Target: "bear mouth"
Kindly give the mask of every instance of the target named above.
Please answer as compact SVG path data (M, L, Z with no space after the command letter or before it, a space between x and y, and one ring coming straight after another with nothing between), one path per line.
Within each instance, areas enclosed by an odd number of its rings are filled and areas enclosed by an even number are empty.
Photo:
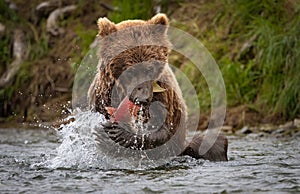
M162 93L166 91L166 89L162 88L158 83L157 81L148 81L138 85L139 86L135 87L129 96L129 100L130 100L137 105L144 105L146 106L150 104L153 98L153 95L155 95L155 93Z
M161 120L157 118L157 115L161 115L162 112L165 112L163 107L165 106L160 102L155 102L151 101L147 102L133 102L126 96L122 101L117 108L111 107L105 107L106 110L109 115L110 122L117 123L127 123L133 125L138 124L140 129L141 125L149 124L152 119L151 125L158 122L155 121L157 120Z
M139 85L134 89L130 95L126 95L119 104L118 107L104 107L109 115L110 122L115 123L126 123L132 126L132 132L137 133L138 129L149 128L144 126L151 125L150 129L158 127L154 126L160 126L162 122L161 118L166 118L164 113L164 117L162 117L162 112L164 112L164 106L161 102L155 101L157 100L156 96L164 93L167 89L162 88L157 81L148 81Z

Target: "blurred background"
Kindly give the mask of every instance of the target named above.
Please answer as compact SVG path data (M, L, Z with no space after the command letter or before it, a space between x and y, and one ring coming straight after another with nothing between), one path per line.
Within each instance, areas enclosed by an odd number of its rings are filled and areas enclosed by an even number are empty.
M73 82L76 71L95 38L97 33L97 27L96 22L99 17L107 17L116 23L128 19L149 19L158 12L166 13L170 20L171 26L184 30L200 40L211 53L222 71L227 91L227 112L225 124L234 128L261 123L279 124L288 121L299 121L300 109L300 0L192 0L188 1L178 0L157 0L149 1L137 0L133 1L123 0L48 0L0 0L0 125L6 126L23 123L51 122L67 116L70 112ZM170 57L170 63L179 68L189 76L197 91L201 109L201 121L199 129L206 128L210 109L210 96L205 80L191 62L174 52Z

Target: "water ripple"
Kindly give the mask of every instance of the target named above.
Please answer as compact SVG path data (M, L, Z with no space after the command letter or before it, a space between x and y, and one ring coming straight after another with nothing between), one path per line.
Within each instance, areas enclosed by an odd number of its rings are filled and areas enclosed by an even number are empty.
M129 168L125 165L116 166L118 161L112 162L97 152L88 130L79 131L87 127L78 128L70 125L63 131L59 132L59 136L51 130L0 129L0 193L91 193L194 193L211 193L251 192L281 193L300 193L300 149L300 141L296 139L292 140L281 140L264 137L258 139L230 136L229 152L230 160L226 162L210 162L202 160L198 160L188 157L176 157L161 166L145 169ZM96 125L98 121L87 124Z

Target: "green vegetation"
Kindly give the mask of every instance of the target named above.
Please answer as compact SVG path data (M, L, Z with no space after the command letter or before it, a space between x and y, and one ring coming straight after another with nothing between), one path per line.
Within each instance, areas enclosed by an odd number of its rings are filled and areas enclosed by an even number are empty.
M247 0L241 1L222 0L217 2L208 2L202 5L192 5L190 8L194 9L194 12L199 12L198 17L189 21L174 24L180 28L187 30L202 41L211 52L219 64L224 77L227 93L227 101L230 106L236 106L242 104L246 104L259 110L266 115L277 115L284 119L293 118L299 116L300 112L300 48L299 40L300 34L300 5L298 1ZM192 78L193 83L197 85L203 85L198 74ZM202 16L207 16L205 20L211 20L209 24L205 22ZM189 31L187 26L192 26Z
M113 5L116 9L116 11L112 12L110 12L108 16L112 21L116 23L129 19L141 19L145 20L149 19L152 15L153 5L153 1L151 0L138 0L134 1L134 4L132 1L124 0L113 0Z
M0 64L5 64L5 65L11 62L10 45L10 37L5 35L2 38L1 36L0 45L0 56L1 56L0 60ZM5 68L5 66L0 66L0 73L2 74L4 72Z
M18 20L19 19L17 15L14 10L8 8L8 6L5 2L4 0L0 0L0 22L4 22L9 21L14 22Z
M4 66L1 65L0 68L0 74L1 76L5 69L5 65L9 64L12 61L11 56L10 49L11 38L9 32L4 32L4 33L0 35L0 56L1 56L0 60L0 64L4 64ZM5 25L10 25L11 22L14 22L18 20L18 18L16 14L13 10L9 9L8 8L7 4L3 1L5 0L0 0L0 22Z
M223 65L221 70L223 74L223 77L226 83L227 96L228 104L232 106L236 105L243 104L251 103L255 99L258 92L257 81L260 77L260 76L259 72L255 70L255 66L254 62L249 61L246 66L243 64L238 62L226 61L228 62L223 62L227 65Z
M36 60L41 58L47 55L49 51L49 43L47 34L43 32L42 33L41 35L38 35L33 26L32 30L34 35L34 38L31 42L30 40L29 51L29 57L28 57L30 61Z
M261 55L257 57L260 63L259 69L260 68L263 76L260 100L271 108L272 106L275 113L281 113L286 117L293 117L300 113L300 45L299 40L300 34L300 30L299 26L300 22L300 5L298 4L294 13L292 13L288 10L282 11L284 16L282 19L274 18L274 22L268 22L267 18L257 19L257 31L259 36L256 43L258 48L261 52ZM294 17L287 17L291 14Z
M78 35L80 43L80 48L82 48L80 55L75 55L71 58L73 58L73 62L71 65L72 70L73 70L75 73L79 66L81 61L82 61L84 56L87 55L90 48L91 43L93 42L96 36L97 33L98 32L93 29L85 30L83 26L79 24L78 25L75 30L77 35Z
M296 116L300 113L300 75L300 46L299 42L300 32L299 23L300 25L300 4L295 1L265 1L251 0L247 1L242 1L235 3L230 1L231 6L226 9L234 10L235 14L234 18L236 25L240 26L240 29L234 33L240 34L244 34L245 38L256 37L253 41L252 46L239 58L233 61L237 63L241 62L253 68L248 73L249 77L241 82L248 83L252 83L253 86L249 87L247 93L249 97L249 103L254 103L268 111L265 113L279 114L286 118L292 118ZM253 96L252 88L257 87L257 96Z
M28 58L22 65L11 86L0 90L0 102L11 103L11 111L17 112L14 104L21 101L16 95L20 88L36 88L35 95L40 95L40 91L61 95L61 93L52 91L53 87L63 82L71 82L81 60L89 50L89 46L94 39L97 32L96 21L98 17L107 17L116 23L128 19L149 19L154 14L153 7L159 5L163 11L167 12L172 26L182 29L200 40L213 55L222 71L226 87L228 105L232 107L243 105L253 108L266 116L276 116L286 121L300 116L300 45L299 41L300 33L300 0L284 0L280 1L268 0L241 0L199 1L161 0L157 1L147 0L128 1L124 0L113 0L112 7L116 10L110 11L102 7L98 1L77 1L78 9L67 18L62 18L60 25L66 30L65 34L53 38L46 31L46 16L42 16L37 24L33 21L34 13L30 8L22 7L16 12L8 8L8 4L4 0L0 0L0 22L6 25L6 31L0 35L0 71L1 75L12 61L11 46L13 29L19 27L26 32L29 53ZM200 103L201 111L210 110L210 97L206 82L199 72L191 62L176 53L172 53L170 61L190 78L197 92ZM33 14L25 14L27 18L19 16L26 11ZM47 79L36 78L44 75L49 74ZM39 105L45 103L47 99L39 100ZM46 74L45 67L53 68ZM34 0L35 6L40 2ZM33 84L31 80L39 80ZM28 100L29 104L35 100ZM36 87L31 86L34 84L39 85Z

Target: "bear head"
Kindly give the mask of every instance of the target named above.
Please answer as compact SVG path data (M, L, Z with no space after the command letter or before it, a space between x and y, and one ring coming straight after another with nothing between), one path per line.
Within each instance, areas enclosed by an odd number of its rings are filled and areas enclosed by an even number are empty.
M100 37L100 42L99 55L100 59L99 70L103 76L100 77L108 77L107 82L114 86L115 90L110 92L113 96L110 96L117 105L127 94L132 101L138 100L142 102L151 101L153 88L152 82L159 79L168 60L168 56L170 48L170 43L167 37L168 19L165 14L157 14L148 21L140 20L129 20L116 24L105 18L99 18L97 23L99 28L98 36Z

